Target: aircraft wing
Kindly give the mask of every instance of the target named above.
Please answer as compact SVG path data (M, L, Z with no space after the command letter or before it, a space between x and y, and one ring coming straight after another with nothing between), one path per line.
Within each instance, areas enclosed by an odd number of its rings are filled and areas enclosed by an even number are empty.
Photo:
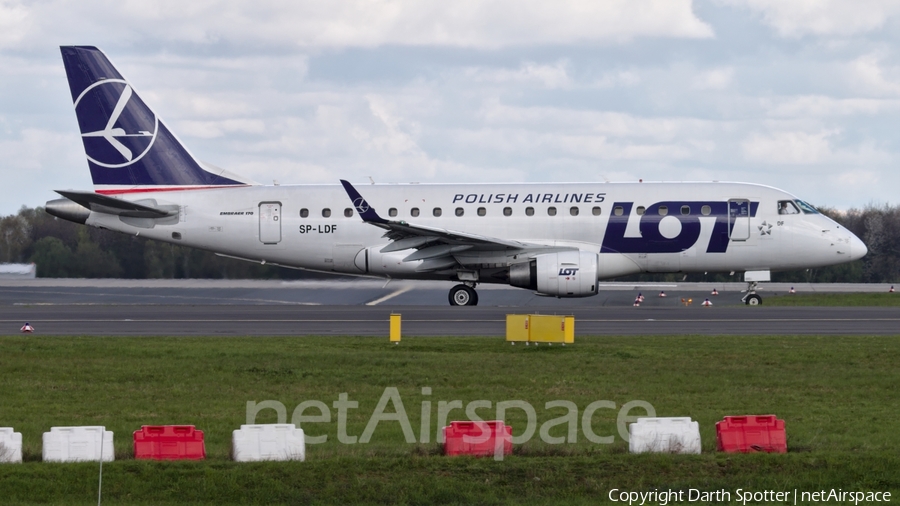
M470 249L496 252L551 250L570 249L503 239L447 229L413 224L400 220L387 220L381 217L348 181L340 180L343 186L360 216L365 222L386 230L384 236L393 241L379 251L386 253L414 248L418 250L403 259L406 261L423 260L427 261L417 270L432 270L435 266L447 267L457 262L450 262L451 255Z

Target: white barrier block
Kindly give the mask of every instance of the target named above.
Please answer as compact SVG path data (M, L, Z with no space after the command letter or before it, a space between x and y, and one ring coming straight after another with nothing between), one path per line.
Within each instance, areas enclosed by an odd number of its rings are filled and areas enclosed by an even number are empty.
M305 460L305 438L303 430L298 428L293 424L259 424L255 425L241 425L241 429L233 431L233 459L238 462L261 461L268 461Z
M629 424L629 453L643 453L647 452L662 453L701 454L701 441L698 422L692 421L690 417L673 417L663 418L639 418L636 423Z
M107 462L114 461L113 432L107 431L101 426L78 426L74 427L51 427L50 432L43 433L43 448L42 455L43 461L53 462L99 461L102 447L102 460Z
M22 463L22 434L15 432L13 428L9 427L0 427L0 463Z

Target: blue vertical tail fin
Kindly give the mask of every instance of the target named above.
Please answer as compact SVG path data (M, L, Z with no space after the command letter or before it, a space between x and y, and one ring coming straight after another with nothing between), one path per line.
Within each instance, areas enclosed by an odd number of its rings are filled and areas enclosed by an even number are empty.
M88 163L96 191L106 193L231 186L253 184L249 181L220 170L210 171L193 158L167 127L145 103L99 49L87 46L62 46L61 51Z

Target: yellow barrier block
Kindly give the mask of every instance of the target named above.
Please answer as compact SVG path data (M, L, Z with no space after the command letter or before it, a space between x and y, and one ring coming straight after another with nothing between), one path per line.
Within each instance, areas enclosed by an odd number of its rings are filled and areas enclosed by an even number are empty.
M399 343L401 339L401 314L390 314L390 342Z
M574 344L575 334L574 329L575 327L574 320L575 322L574 316L564 316L564 344Z
M560 316L544 315L530 315L530 329L529 342L565 343L565 318Z
M511 314L506 314L506 341L511 342L527 342L529 339L529 315Z

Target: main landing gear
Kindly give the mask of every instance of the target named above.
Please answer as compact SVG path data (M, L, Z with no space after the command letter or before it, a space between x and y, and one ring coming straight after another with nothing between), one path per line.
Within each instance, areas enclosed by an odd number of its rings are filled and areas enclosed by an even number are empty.
M449 302L451 306L475 306L478 302L478 297L477 293L473 287L464 284L460 284L453 287L449 292Z
M741 299L746 305L756 306L762 304L762 297L755 292L758 286L758 282L752 281L748 283L748 287L746 291L745 289L746 295Z

